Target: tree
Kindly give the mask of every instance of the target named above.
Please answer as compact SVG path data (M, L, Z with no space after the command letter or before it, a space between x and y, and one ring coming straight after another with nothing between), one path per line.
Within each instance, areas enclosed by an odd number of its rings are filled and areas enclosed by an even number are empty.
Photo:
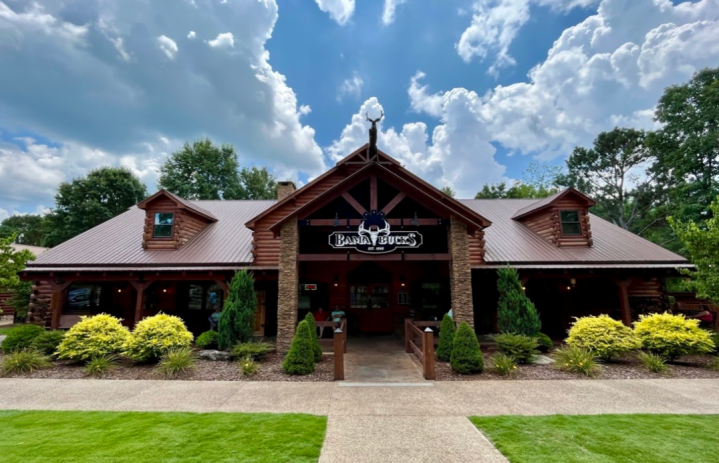
M185 143L181 149L171 154L160 169L159 186L186 199L202 200L239 199L241 187L238 176L239 165L236 153L232 145L226 144L219 146L213 144L210 139L206 138L201 140L196 140L191 144Z
M453 344L456 331L454 320L447 314L445 314L441 323L439 337L439 342L436 353L437 358L441 361L446 362L450 361L453 348Z
M719 303L719 273L717 269L719 265L719 197L710 205L711 217L702 223L697 223L693 221L683 222L672 217L668 218L669 224L687 249L691 262L695 265L695 270L682 269L682 273L692 278L690 285L696 290L699 297L710 299L712 302Z
M86 177L78 178L69 183L65 182L61 183L55 198L55 208L46 218L47 222L46 226L48 231L44 241L45 246L55 246L124 212L147 196L146 186L127 168L104 167L89 172Z
M559 191L556 184L555 179L561 172L561 168L557 166L551 166L532 162L522 174L522 180L515 181L511 187L507 188L506 182L502 182L497 184L485 184L482 189L476 194L475 199L494 199L507 198L511 199L534 198L540 199L554 194Z
M441 191L449 196L454 198L456 193L450 186L446 186L442 188Z
M451 368L456 372L460 374L469 374L482 372L484 368L483 356L475 333L471 326L466 322L462 322L459 326L455 335L450 362Z
M220 349L229 350L237 343L250 341L254 332L253 327L254 315L257 304L256 294L254 288L254 280L250 272L242 270L235 274L230 284L229 293L219 320L218 329L218 344Z
M260 168L253 166L251 168L243 167L239 173L239 192L238 197L233 199L259 200L264 199L277 199L277 184L276 180L264 166Z
M716 197L719 191L719 68L698 71L688 83L667 88L656 107L655 120L663 124L662 128L651 135L647 141L657 158L653 171L669 190L669 198L673 209L672 214L676 219L685 221L705 219L712 211L709 205Z
M310 330L314 355L314 361L319 362L322 357L322 349L318 339L317 330L315 319L312 313L308 313L305 318Z
M304 320L299 323L289 351L286 356L282 365L282 369L286 374L297 375L304 375L309 374L315 371L314 350L312 346L312 339L309 326L307 322Z
M17 273L21 271L25 268L27 262L35 259L35 257L30 251L26 250L17 251L11 246L16 238L14 234L8 237L0 239L0 292L11 291L21 283Z
M0 224L0 237L5 238L11 235L16 235L16 243L25 245L42 246L45 235L44 224L44 216L28 214L26 215L14 215L3 220Z
M646 212L659 204L660 192L654 180L654 175L647 171L647 166L653 165L654 157L645 145L645 133L634 129L624 129L616 128L611 131L600 133L594 141L593 148L576 147L567 161L567 174L557 176L557 182L561 185L575 188L593 197L598 202L593 212L625 229L640 233L653 224L642 223L640 228L636 226L645 216ZM658 217L656 221L663 221L663 217Z
M534 305L526 295L519 280L518 273L515 268L509 267L498 269L498 280L497 284L499 296L497 319L497 325L500 333L518 334L532 337L537 335L541 328L541 321Z

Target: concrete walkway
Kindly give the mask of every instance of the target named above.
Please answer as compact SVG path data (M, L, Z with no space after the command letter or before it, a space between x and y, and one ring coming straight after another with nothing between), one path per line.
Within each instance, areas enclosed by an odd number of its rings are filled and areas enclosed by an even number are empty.
M349 350L345 355L345 381L350 382L387 382L412 383L425 381L418 363L413 360L413 356L404 352L403 341L394 336L362 336L350 338Z
M340 383L238 382L70 380L0 379L0 409L110 410L157 411L308 413L329 416L326 439L321 458L321 462L400 462L432 461L455 462L467 461L482 462L506 461L465 418L472 415L531 415L564 414L642 413L719 414L719 380L587 380L565 381L492 381L423 383L431 386L393 385L373 386L369 383L357 386Z

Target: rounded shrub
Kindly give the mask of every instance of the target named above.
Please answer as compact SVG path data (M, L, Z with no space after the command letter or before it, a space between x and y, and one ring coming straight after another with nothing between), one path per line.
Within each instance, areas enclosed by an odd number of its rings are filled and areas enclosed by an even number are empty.
M506 333L494 336L497 346L499 352L514 358L518 363L523 364L531 363L538 352L537 348L538 344L537 338L523 335Z
M164 354L170 351L190 347L194 336L188 331L183 321L178 317L161 313L154 316L143 319L137 325L124 345L125 353L130 359L140 362L150 362L159 360Z
M317 330L315 319L312 313L308 313L305 318L305 321L307 321L312 339L313 350L314 354L314 361L319 362L322 357L322 349L318 339Z
M452 369L459 374L466 374L479 373L484 370L484 363L482 353L475 333L471 326L466 322L462 322L457 329L454 340L450 363Z
M682 315L675 315L667 313L662 314L640 315L640 320L635 323L634 331L640 340L642 348L648 351L659 355L671 361L683 355L705 354L711 352L714 346L709 332L699 328L699 320L693 319L687 319Z
M448 315L450 314L445 314L440 326L439 341L436 353L437 359L443 362L449 362L451 359L453 344L456 332L455 324L453 318Z
M617 356L639 348L640 344L639 340L633 331L621 322L605 315L577 318L570 329L566 343L571 346L589 350L599 359L607 361Z
M553 343L550 337L543 333L538 333L535 337L537 340L538 347L537 347L540 352L545 353L549 351L553 347Z
M201 333L195 340L195 344L198 348L205 349L217 349L218 345L219 333L213 330L212 330Z
M3 352L8 353L24 349L29 348L37 337L46 332L45 329L40 326L32 324L28 324L13 328L8 334L2 344L2 348Z
M90 317L86 316L81 317L81 321L73 326L67 333L57 349L58 358L79 361L88 361L93 358L106 355L116 355L122 353L124 345L130 336L129 330L121 324L121 320L108 314L101 314Z
M304 375L309 374L315 371L314 350L312 344L312 338L309 329L309 324L304 320L299 323L289 351L284 360L282 365L282 369L286 374L295 375Z
M32 343L32 347L44 354L50 356L55 355L58 347L64 338L66 333L62 331L46 331L38 336Z

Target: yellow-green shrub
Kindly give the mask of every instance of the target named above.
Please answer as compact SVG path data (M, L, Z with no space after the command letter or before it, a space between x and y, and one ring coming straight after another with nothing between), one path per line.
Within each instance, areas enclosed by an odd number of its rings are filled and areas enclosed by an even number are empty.
M189 348L194 336L188 331L182 319L174 316L161 313L141 320L136 326L130 337L126 341L124 346L125 354L133 360L140 362L158 361L166 353L172 350L184 348Z
M662 356L671 361L683 355L705 354L711 352L714 346L709 332L699 328L699 320L693 319L687 319L682 315L674 315L667 313L662 314L640 315L640 320L636 322L634 330L641 342L641 347L651 352Z
M92 317L82 316L80 322L73 326L67 333L57 349L59 358L80 361L86 361L99 356L119 354L123 351L123 347L130 335L129 330L121 324L121 319L105 314L100 314Z
M601 360L609 360L614 357L639 348L640 344L639 340L632 330L621 322L605 315L577 318L569 331L569 336L566 340L567 345L587 350Z

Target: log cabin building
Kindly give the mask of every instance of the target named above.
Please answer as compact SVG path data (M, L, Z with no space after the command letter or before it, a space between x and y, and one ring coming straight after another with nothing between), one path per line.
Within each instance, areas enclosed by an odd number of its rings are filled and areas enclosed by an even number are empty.
M124 213L44 253L21 273L23 279L35 281L30 319L54 329L71 327L83 315L104 312L120 317L129 326L160 311L180 316L195 334L209 329L208 316L223 304L232 275L240 268L253 271L258 298L254 331L260 336L276 337L279 350L287 350L298 320L309 310L340 308L346 312L350 333L390 333L401 330L405 316L431 320L453 309L454 319L471 323L478 333L494 333L497 307L496 270L508 264L518 269L523 286L540 313L544 333L562 337L574 316L607 313L630 324L639 313L662 309L666 303L664 279L691 265L683 258L590 213L594 200L571 188L544 199L454 199L403 168L399 162L368 143L298 190L292 182L279 182L277 200L237 201L190 201L161 190Z

